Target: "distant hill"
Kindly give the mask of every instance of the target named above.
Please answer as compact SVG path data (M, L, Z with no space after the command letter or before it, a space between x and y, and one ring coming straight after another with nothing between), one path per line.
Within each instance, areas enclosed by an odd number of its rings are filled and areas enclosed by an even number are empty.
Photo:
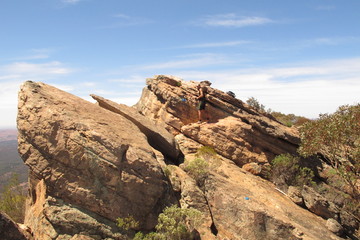
M28 172L28 168L23 162L18 153L17 148L17 131L14 129L8 129L4 130L0 130L0 192L3 186L7 183L12 174L15 173L19 175L19 180L22 184L22 182L27 182Z
M0 142L5 141L13 140L17 140L17 130L15 129L1 129L0 132Z

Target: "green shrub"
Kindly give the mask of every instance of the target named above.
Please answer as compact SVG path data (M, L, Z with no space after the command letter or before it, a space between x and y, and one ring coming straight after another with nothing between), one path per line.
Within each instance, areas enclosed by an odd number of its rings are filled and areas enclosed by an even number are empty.
M360 194L356 185L360 174L360 118L360 104L351 106L347 105L339 107L339 108L334 114L322 114L318 120L309 122L303 125L300 129L301 144L298 152L304 156L310 156L320 154L337 172L351 189L349 193L356 198L359 198Z
M298 186L302 187L304 185L309 185L313 184L314 173L310 168L304 167L300 167L299 163L301 158L287 154L282 154L273 159L272 163L272 180L276 183L281 184L285 184L289 186Z
M0 211L2 211L9 215L15 222L22 223L24 219L25 208L25 204L26 196L23 189L19 184L18 176L17 174L13 174L7 185L5 185L3 191L1 192L0 199Z
M139 222L135 220L133 216L128 216L124 218L117 218L117 226L126 231L130 230L131 229L135 229L139 227Z
M191 177L195 179L199 186L202 186L205 180L208 175L209 171L209 165L207 161L206 161L202 158L197 157L191 161L185 163L185 170Z
M208 146L203 146L199 148L196 153L196 156L201 157L213 157L217 155L216 151L212 147Z
M192 208L182 209L175 205L163 209L165 210L160 214L158 218L158 223L155 228L156 228L156 232L153 232L146 234L139 232L135 235L134 239L137 240L184 240L193 239L192 234L193 230L197 228L200 225L202 216L201 212L197 210Z
M266 112L265 107L264 105L259 103L259 101L255 98L253 97L251 97L247 99L246 103L257 110L261 112Z

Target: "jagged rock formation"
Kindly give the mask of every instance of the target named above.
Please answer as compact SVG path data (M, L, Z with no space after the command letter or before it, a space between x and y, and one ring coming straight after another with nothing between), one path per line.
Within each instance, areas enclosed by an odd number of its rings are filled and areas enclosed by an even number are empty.
M291 199L275 189L273 184L240 168L247 163L256 163L253 168L257 171L272 160L274 156L283 153L295 153L299 140L296 130L284 126L273 119L256 111L241 101L218 90L209 87L209 123L197 124L197 112L195 108L196 82L187 82L173 77L157 76L148 80L142 96L134 109L94 95L98 105L87 102L74 96L42 83L26 82L21 88L19 95L18 127L19 131L19 151L24 161L30 167L30 194L25 222L31 229L36 239L126 239L128 234L115 226L114 220L118 217L134 216L140 223L140 230L150 230L155 226L157 216L165 206L176 203L184 208L191 207L202 211L204 220L198 230L202 239L310 239L341 239L328 229L326 220L295 204ZM218 154L204 157L208 164L207 175L201 185L186 172L187 161L196 158L198 149L203 146L211 146Z
M114 223L116 218L130 215L141 222L141 229L152 229L155 225L158 214L162 211L163 207L171 202L171 187L166 179L156 158L155 150L149 145L146 137L137 126L127 119L74 96L42 83L27 82L21 86L19 97L18 130L19 151L25 163L30 169L30 184L31 194L25 222L34 232L36 239L59 239L65 236L85 233L103 238L120 238L119 230Z
M258 112L243 102L216 89L208 87L208 93L207 97L209 102L207 109L210 124L200 125L192 125L197 121L196 98L197 94L196 85L199 83L183 81L179 79L162 76L158 76L147 80L148 87L144 88L142 96L136 107L143 114L159 122L164 122L166 128L175 132L180 132L189 138L193 139L204 145L213 147L218 153L231 160L240 166L249 162L253 162L266 163L277 155L284 153L295 153L299 143L299 138L295 129L291 129L268 117Z

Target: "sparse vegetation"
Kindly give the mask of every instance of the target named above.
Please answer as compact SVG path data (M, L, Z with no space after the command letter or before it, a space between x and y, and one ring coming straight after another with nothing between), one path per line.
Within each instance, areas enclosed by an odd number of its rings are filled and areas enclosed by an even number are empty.
M202 216L201 212L193 208L189 208L185 209L179 207L175 205L165 208L163 212L158 217L158 224L155 226L156 232L151 232L146 234L141 232L136 233L133 239L136 240L184 240L193 239L194 230L199 226L201 222ZM132 220L129 221L132 222Z
M311 121L310 119L292 114L284 114L280 112L271 112L271 115L276 118L276 120L289 127L296 126L300 126L307 122Z
M256 98L252 97L251 97L247 99L246 103L257 110L261 112L266 112L265 107L263 104L259 103L259 102Z
M195 179L198 185L201 186L203 185L205 180L208 175L209 170L209 166L208 162L203 159L204 158L197 157L192 160L187 162L186 161L185 170L191 177Z
M261 104L256 98L252 97L251 97L246 101L251 107L255 108L259 112L271 114L276 120L289 127L296 126L300 126L305 123L311 121L310 119L301 116L297 116L293 114L286 114L279 112L272 111L271 109L266 109L265 105Z
M275 183L280 184L285 184L288 186L297 186L301 187L305 185L312 185L315 183L313 182L314 174L310 168L304 167L299 166L300 161L299 157L288 154L283 154L278 156L271 162L272 168L272 179Z
M139 222L135 220L133 216L128 216L124 218L117 218L117 226L126 231L130 230L131 229L137 229L139 226Z
M19 184L18 174L13 174L7 185L5 185L1 193L0 198L0 211L2 211L9 215L15 222L22 223L24 219L25 204L26 196L23 189Z
M360 180L359 173L360 175L360 104L352 106L346 105L340 107L334 114L322 114L318 120L306 123L300 129L301 144L299 151L303 156L308 156L320 154L336 171L351 189L350 194L358 199L360 195L357 184Z

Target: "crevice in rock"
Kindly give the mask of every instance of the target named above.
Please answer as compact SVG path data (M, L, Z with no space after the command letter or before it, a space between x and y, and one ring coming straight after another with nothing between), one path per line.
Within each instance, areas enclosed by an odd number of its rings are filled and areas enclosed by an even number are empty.
M212 214L211 208L209 204L208 199L207 199L205 191L204 192L204 199L205 197L206 204L208 207L208 208L210 215L212 223L210 227L211 233L215 236L217 236L218 232L218 230L214 221L213 212Z

